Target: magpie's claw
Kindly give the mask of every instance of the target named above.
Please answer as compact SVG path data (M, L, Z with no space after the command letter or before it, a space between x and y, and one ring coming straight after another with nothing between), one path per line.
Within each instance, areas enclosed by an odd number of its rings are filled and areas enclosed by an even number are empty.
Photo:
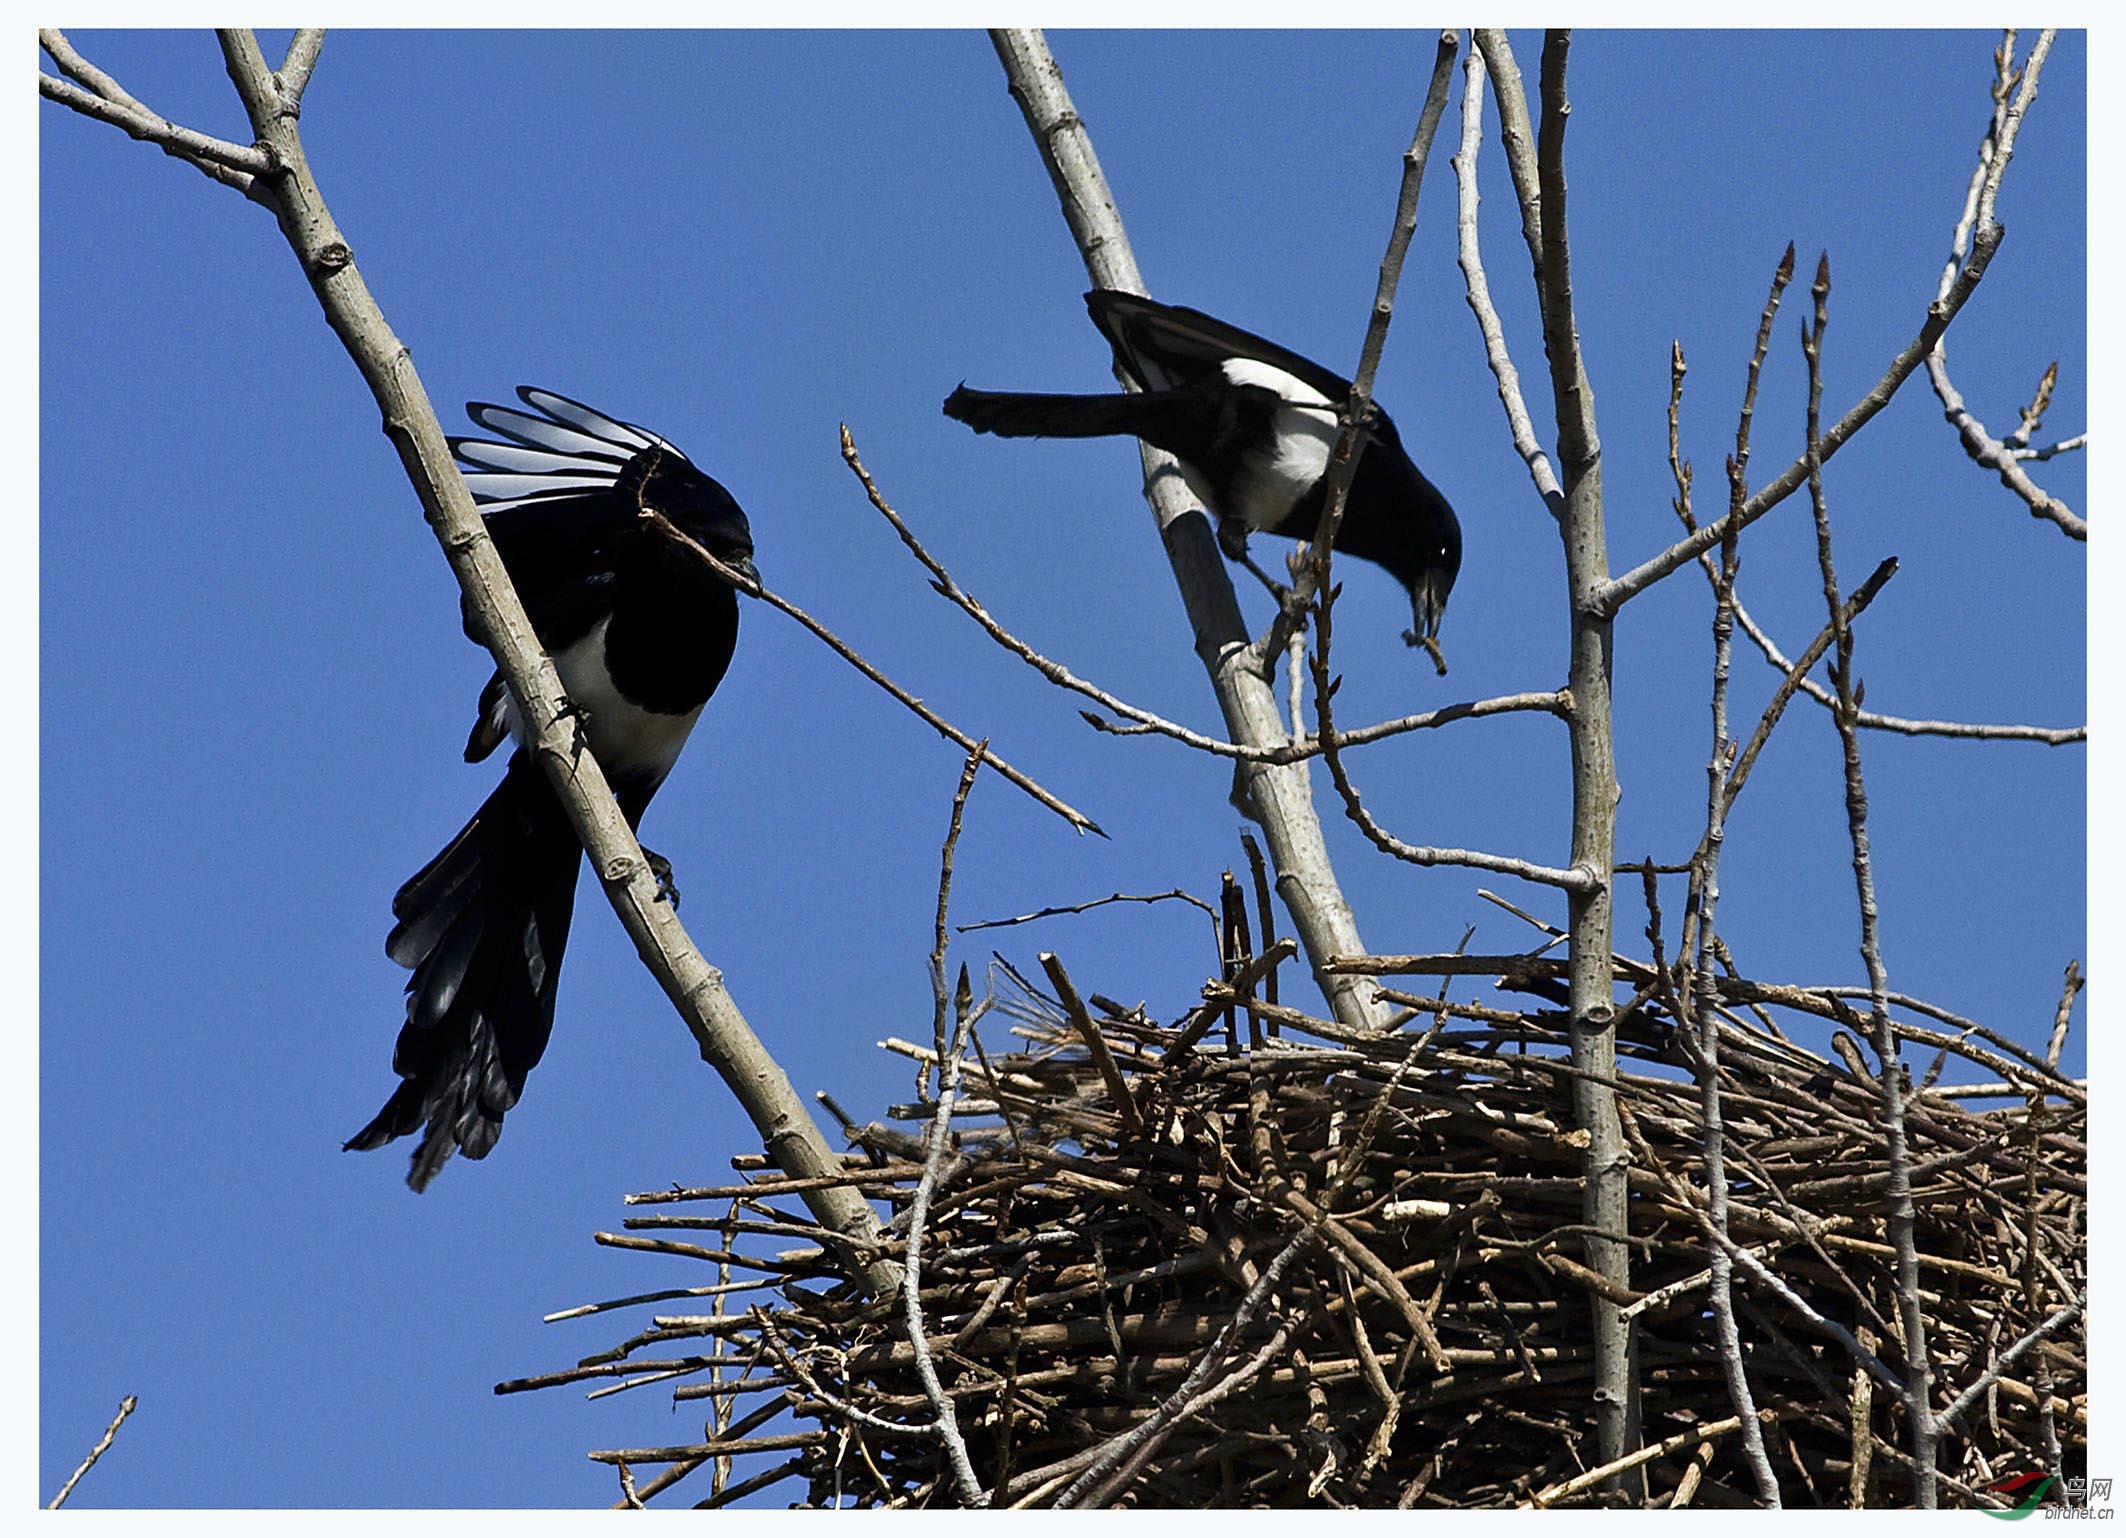
M671 863L662 855L645 847L643 852L651 872L656 876L658 885L658 900L665 902L676 910L681 896L674 882Z

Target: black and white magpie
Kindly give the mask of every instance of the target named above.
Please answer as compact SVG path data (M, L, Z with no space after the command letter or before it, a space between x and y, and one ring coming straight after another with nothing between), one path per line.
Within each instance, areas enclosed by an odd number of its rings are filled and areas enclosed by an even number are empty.
M1093 321L1111 343L1119 369L1139 388L1134 394L1067 395L977 391L962 385L944 403L945 414L979 431L1009 437L1135 436L1175 455L1191 488L1220 518L1221 545L1235 558L1244 552L1247 532L1311 540L1321 513L1326 472L1339 431L1337 412L1351 391L1349 381L1287 349L1198 311L1115 290L1095 290L1085 297ZM1386 412L1375 411L1354 475L1334 549L1383 567L1406 589L1415 627L1403 637L1413 647L1434 640L1463 555L1460 526L1448 502L1414 466Z
M469 403L470 419L502 440L450 439L490 534L629 824L635 827L733 658L738 626L736 592L647 513L657 514L745 576L756 578L749 521L730 494L664 439L549 391L520 386L524 409ZM482 761L509 735L519 740L500 785L459 834L395 894L387 955L413 972L392 1065L403 1081L376 1117L344 1146L366 1151L424 1128L407 1183L422 1191L456 1150L475 1160L488 1154L548 1041L581 857L580 843L546 778L527 753L517 709L498 672L483 689L464 759ZM669 865L651 855L669 892ZM468 609L465 633L482 639Z

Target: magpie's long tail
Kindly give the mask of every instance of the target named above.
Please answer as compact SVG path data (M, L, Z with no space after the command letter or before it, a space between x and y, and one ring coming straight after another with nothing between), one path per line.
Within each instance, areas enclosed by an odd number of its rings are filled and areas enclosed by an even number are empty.
M421 1192L455 1152L482 1159L498 1140L504 1113L515 1105L550 1036L558 975L569 928L581 849L563 811L540 772L521 750L512 756L504 780L461 832L395 895L387 955L413 972L406 989L406 1022L396 1043L393 1066L403 1081L374 1119L344 1145L349 1150L371 1150L426 1127L411 1162L407 1184Z
M1218 425L1223 397L1233 392L1222 384L1213 388L1185 388L1129 394L1079 395L976 391L960 385L944 402L944 414L980 432L1006 437L1061 437L1134 436L1185 458L1202 455Z

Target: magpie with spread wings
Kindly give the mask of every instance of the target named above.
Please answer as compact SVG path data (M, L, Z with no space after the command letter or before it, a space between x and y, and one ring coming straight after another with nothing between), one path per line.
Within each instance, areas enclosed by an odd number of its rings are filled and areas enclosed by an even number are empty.
M1241 557L1249 531L1308 541L1318 525L1330 457L1339 433L1337 410L1349 396L1350 382L1298 354L1198 311L1111 289L1088 293L1087 307L1136 393L1072 395L977 391L962 385L944 403L945 414L981 432L1010 437L1134 436L1176 456L1193 491L1219 515L1221 543L1229 556ZM1449 504L1412 462L1391 419L1376 408L1353 478L1334 549L1381 566L1403 586L1411 604L1414 627L1403 638L1414 647L1434 640L1463 555L1460 526Z
M738 631L737 593L670 533L674 527L743 575L756 579L749 521L731 494L664 439L550 391L520 386L524 409L469 403L469 418L499 440L451 439L493 541L631 828L636 826L732 661ZM454 839L396 893L386 952L412 973L392 1066L403 1081L375 1118L344 1146L369 1151L418 1131L407 1184L423 1191L455 1151L477 1160L489 1153L551 1035L558 977L572 912L582 847L558 799L525 747L523 724L499 673L484 687L464 758L484 760L508 737L518 741L500 785ZM669 864L652 855L662 885L670 896ZM482 640L468 608L465 633Z

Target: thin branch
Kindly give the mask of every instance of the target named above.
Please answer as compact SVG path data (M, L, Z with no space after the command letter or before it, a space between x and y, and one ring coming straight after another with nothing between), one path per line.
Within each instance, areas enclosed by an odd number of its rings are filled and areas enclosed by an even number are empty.
M1731 804L1738 797L1759 756L1795 692L1805 683L1806 674L1835 643L1841 628L1848 628L1870 605L1885 584L1899 571L1897 558L1888 557L1841 605L1842 620L1827 623L1788 670L1762 713L1757 727L1739 752L1729 778L1728 799Z
M1481 54L1472 48L1465 65L1460 148L1452 162L1457 174L1459 264L1464 275L1467 301L1476 318L1515 449L1527 467L1538 492L1554 519L1564 517L1563 493L1549 459L1537 439L1522 394L1518 372L1511 359L1481 261L1478 233L1479 194L1476 169L1481 137L1483 99L1480 74L1492 46L1504 49L1503 33L1476 33ZM1487 35L1500 39L1496 45L1485 45Z
M1313 659L1318 730L1316 740L1323 745L1323 755L1349 818L1378 850L1422 868L1443 865L1487 870L1571 892L1582 892L1603 884L1580 867L1550 868L1527 860L1464 849L1411 845L1382 829L1364 805L1343 764L1338 735L1334 727L1331 701L1341 681L1328 678L1324 656L1332 631L1333 591L1326 592L1316 610L1316 644Z
M1714 578L1713 657L1711 700L1712 728L1705 831L1692 865L1685 945L1693 986L1687 1005L1696 1034L1707 1221L1720 1236L1730 1234L1725 1118L1721 1092L1717 971L1707 961L1716 936L1720 856L1733 795L1730 777L1737 745L1729 735L1727 709L1735 583L1739 562L1739 527L1724 541ZM1709 1257L1709 1293L1724 1380L1742 1432L1742 1451L1764 1506L1777 1509L1782 1503L1778 1481L1771 1467L1746 1370L1734 1308L1731 1261L1717 1244ZM1781 295L1793 272L1792 245L1776 272L1762 316L1737 427L1737 447L1728 464L1732 507L1744 499L1751 427L1760 374ZM1678 509L1687 517L1689 478L1679 465L1677 435L1684 361L1678 346L1672 349L1670 455L1678 485ZM1644 878L1651 903L1653 879L1650 869Z
M1832 714L1842 746L1846 808L1861 926L1861 950L1871 988L1871 1021L1880 1070L1890 1235L1895 1250L1905 1352L1904 1394L1911 1422L1912 1455L1918 1471L1917 1505L1932 1510L1937 1502L1936 1448L1940 1432L1931 1410L1932 1367L1928 1358L1925 1310L1921 1299L1910 1157L1907 1140L1904 1074L1889 1013L1887 973L1882 959L1867 817L1868 807L1853 712L1858 698L1852 670L1853 637L1838 590L1820 454L1821 342L1826 325L1830 275L1827 256L1820 260L1813 289L1815 323L1802 331L1809 381L1805 459L1825 598L1837 640L1831 671L1840 707Z
M2017 452L2019 458L2029 453L2028 446L2030 439L2042 424L2044 415L2049 406L2058 379L2058 360L2054 359L2043 374L2030 404L2019 409L2019 425L2004 441L2006 447ZM2004 49L2010 45L2004 42Z
M934 1409L935 1434L944 1447L964 1504L974 1509L989 1506L992 1497L979 1483L958 1425L954 1402L939 1380L929 1348L920 1295L924 1228L946 1150L952 1143L951 1110L958 1093L967 1037L979 1012L972 1005L964 966L959 985L960 1002L955 1028L941 1067L937 1105L927 1132L923 1171L906 1214L906 1236L901 1283L902 1321L922 1390ZM961 780L961 801L972 775L972 768Z
M39 38L56 64L82 86L39 72L40 95L78 113L119 128L135 139L153 144L219 182L256 199L264 196L254 181L271 170L271 161L260 148L229 143L171 123L145 106L75 52L61 31L46 29Z
M1911 736L1935 736L1956 739L1998 741L2031 741L2058 746L2087 741L2087 727L2054 728L2015 724L1987 724L1905 718L1861 708L1855 712L1856 726ZM1738 599L1734 608L1737 623L1774 668L1791 672L1795 665L1760 626ZM1806 670L1797 679L1798 689L1827 708L1836 709L1835 696L1822 685L1805 676Z
M2036 94L2038 78L2055 36L2053 29L2045 29L2019 74L2013 67L2012 34L2005 38L1996 58L1993 115L1967 190L1964 211L1955 231L1938 291L1945 296L1951 285L1972 228L1992 227L1994 203L2021 123ZM2088 525L2063 502L2041 489L2022 468L2023 455L2017 452L2040 418L2056 377L2056 364L2048 371L2033 404L2021 413L2021 424L2007 442L1995 439L1967 406L1948 374L1945 348L1938 342L1926 358L1928 373L1946 420L1957 430L1961 444L1974 462L1995 472L2003 484L2025 502L2033 517L2051 520L2070 538L2086 542ZM2008 93L2019 77L2020 84L2011 103Z
M2002 484L2027 504L2032 517L2051 521L2069 538L2086 543L2089 525L2063 500L2043 490L2022 467L2023 459L2050 457L2039 453L2021 457L1991 436L1984 424L1973 414L1948 375L1944 353L1939 347L1926 359L1931 384L1941 402L1945 419L1958 431L1960 441L1973 462L1996 473Z
M2013 151L2022 121L2036 95L2039 75L2055 38L2055 28L2042 30L2020 73L2020 83L2013 102L1999 119L1999 127L1993 135L1994 147L1977 203L1976 222L1980 229L1995 223L1994 210L2000 185Z
M955 849L961 833L965 804L988 747L986 739L971 748L953 796L948 830L941 849L941 870L936 908L934 948L929 962L934 996L933 1038L936 1051L942 1056L948 1051L947 1020L949 1001L945 972L948 943L948 907Z
M847 424L840 428L842 458L861 483L870 503L888 522L909 552L931 574L933 590L974 619L997 643L1032 666L1054 685L1080 694L1147 731L1165 735L1200 750L1231 755L1247 753L1244 748L1199 734L1122 700L1073 673L1069 668L1043 655L1000 624L925 547L883 495L861 459Z
M767 588L763 583L723 563L659 512L644 505L639 511L646 522L656 525L664 536L699 559L734 588L764 602L797 621L863 675L948 740L970 752L977 746L975 739L930 708L923 700L901 687L835 633L796 604ZM1001 776L1081 831L1107 837L1100 826L985 747L981 759Z
M1397 206L1387 246L1379 267L1373 305L1349 395L1339 408L1340 433L1329 458L1321 510L1304 566L1295 571L1292 590L1266 634L1252 649L1258 667L1283 654L1307 605L1328 588L1334 540L1342 520L1371 417L1374 382L1392 316L1401 271L1414 232L1424 170L1449 93L1458 42L1456 32L1449 28L1438 33L1433 71L1410 146L1405 152ZM1435 644L1428 648L1440 673L1446 672ZM1430 640L1412 631L1407 638L1414 647Z
M1535 148L1536 139L1521 83L1521 75L1504 29L1474 29L1474 40L1483 57L1501 118L1500 136L1516 198L1536 289L1540 294L1544 283L1541 194Z
M1601 458L1591 388L1585 371L1572 295L1570 246L1567 233L1564 139L1570 109L1565 88L1571 29L1546 30L1540 73L1542 111L1537 154L1542 250L1542 272L1539 293L1556 410L1560 457L1568 487L1576 489L1593 473Z
M39 29L40 46L66 76L108 103L133 109L144 117L158 117L145 104L125 90L116 79L90 62L75 49L63 31L55 28Z
M1043 654L1001 624L924 545L880 491L861 458L846 423L841 427L841 453L876 510L886 519L909 552L932 575L931 588L975 620L991 638L1057 686L1086 697L1133 724L1121 727L1085 711L1080 714L1097 730L1116 736L1161 735L1213 756L1282 766L1320 755L1320 745L1310 738L1264 746L1237 743L1199 733L1123 700ZM1343 735L1345 746L1366 743L1455 721L1520 710L1563 711L1558 693L1530 693L1448 706L1383 722Z
M2045 461L2061 454L2087 449L2089 436L2084 432L2059 441L2039 449L2017 447L2013 451L2015 457L2024 460Z
M1210 916L1214 924L1218 921L1217 911L1201 899L1184 890L1177 888L1166 892L1150 894L1127 894L1118 892L1105 897L1077 904L1047 907L1014 917L954 926L957 934L987 929L1013 926L1051 917L1081 914L1096 908L1115 903L1141 903L1148 904L1169 900L1181 900L1198 908Z
M1541 712L1565 719L1572 708L1569 690L1527 692L1455 704L1336 733L1335 740L1339 748L1359 746L1415 731L1435 728L1455 722L1517 712ZM1302 734L1286 744L1269 748L1256 748L1219 741L1150 721L1121 727L1081 711L1086 722L1108 735L1131 736L1155 733L1174 737L1187 745L1215 755L1250 762L1290 765L1323 755L1321 739Z
M1935 1418L1943 1430L1952 1429L1955 1424L1987 1390L1999 1381L2009 1367L2030 1349L2053 1335L2062 1327L2082 1315L2086 1308L2087 1296L2082 1296L2063 1306L2019 1339L1993 1361L1981 1376L1970 1383L1952 1404Z
M1708 1444L1739 1429L1745 1422L1739 1415L1703 1424L1674 1434L1660 1442L1645 1445L1624 1457L1538 1491L1521 1504L1522 1510L1540 1510L1592 1489L1619 1474L1672 1454L1694 1444ZM1752 1412L1749 1421L1767 1423L1776 1418L1774 1412Z
M2085 984L2077 960L2070 960L2065 969L2062 992L2045 1056L2046 1063L2056 1070L2069 1030L2073 1005L2077 996Z
M1996 224L1979 230L1972 253L1946 297L1931 303L1917 337L1893 360L1879 380L1839 420L1823 432L1819 445L1819 462L1825 462L1885 406L1943 336L1982 279L2005 231ZM1636 567L1608 581L1593 599L1600 612L1613 615L1624 603L1724 539L1731 527L1746 527L1770 511L1803 485L1811 468L1805 453L1751 497L1740 511L1706 525Z
M118 1411L99 1440L44 1509L53 1510L62 1506L80 1480L112 1445L120 1427L137 1406L137 1396L127 1395L121 1402Z
M1975 1035L2058 1083L2068 1083L2059 1072L2056 1064L1989 1027L1920 998L1890 989L1883 995L1888 1004L1926 1015L1947 1025L1965 1035ZM1834 999L1872 996L1872 986L1834 985L1814 985L1806 990Z

